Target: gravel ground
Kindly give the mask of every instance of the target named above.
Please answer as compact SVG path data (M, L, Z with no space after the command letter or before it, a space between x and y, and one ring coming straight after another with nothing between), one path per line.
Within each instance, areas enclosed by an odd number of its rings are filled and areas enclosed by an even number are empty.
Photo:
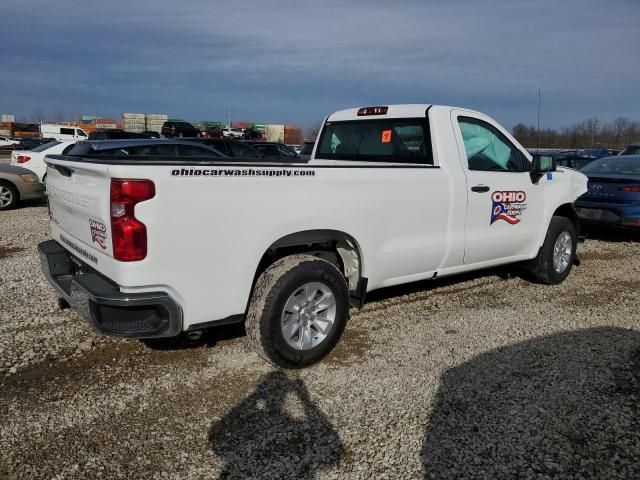
M0 478L255 478L259 479L410 478L640 478L640 297L640 245L636 236L599 234L581 247L583 262L560 287L537 286L501 270L374 292L363 311L354 312L340 345L325 362L303 371L285 372L272 369L249 349L241 327L222 328L209 332L201 341L146 344L97 336L73 311L57 311L55 297L39 272L35 245L49 235L46 207L33 205L0 214Z

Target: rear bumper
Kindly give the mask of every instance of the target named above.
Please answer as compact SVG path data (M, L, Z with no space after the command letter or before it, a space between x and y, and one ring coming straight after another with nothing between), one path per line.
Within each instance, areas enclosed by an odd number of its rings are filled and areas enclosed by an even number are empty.
M38 244L41 265L43 273L49 282L66 301L100 332L114 336L133 338L151 338L176 336L183 330L182 308L166 292L122 293L117 286L80 260L72 255L53 239Z
M579 219L582 223L603 224L624 228L640 228L640 206L637 202L630 204L610 204L606 203L581 201L576 203L576 209Z

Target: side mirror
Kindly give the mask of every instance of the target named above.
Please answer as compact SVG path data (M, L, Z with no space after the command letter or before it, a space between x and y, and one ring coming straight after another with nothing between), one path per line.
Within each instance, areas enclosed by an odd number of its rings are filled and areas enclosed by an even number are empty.
M534 155L533 157L532 168L531 173L541 175L550 172L556 171L556 163L555 159L551 156L547 155Z

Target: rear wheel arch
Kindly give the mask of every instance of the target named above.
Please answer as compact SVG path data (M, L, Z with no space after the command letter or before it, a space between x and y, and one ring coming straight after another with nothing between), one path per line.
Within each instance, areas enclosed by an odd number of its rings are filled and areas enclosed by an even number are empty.
M330 262L345 276L350 293L357 296L367 284L363 284L364 273L362 249L354 237L342 231L326 229L300 231L286 235L272 243L263 254L256 269L252 283L252 291L259 276L273 263L283 257L302 253L315 256Z

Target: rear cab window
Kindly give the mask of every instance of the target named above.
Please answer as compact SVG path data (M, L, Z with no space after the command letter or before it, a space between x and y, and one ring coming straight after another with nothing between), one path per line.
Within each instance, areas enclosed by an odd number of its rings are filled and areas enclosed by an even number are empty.
M433 159L428 120L424 118L392 118L365 120L329 121L325 123L316 152L316 159L363 161L433 165Z

